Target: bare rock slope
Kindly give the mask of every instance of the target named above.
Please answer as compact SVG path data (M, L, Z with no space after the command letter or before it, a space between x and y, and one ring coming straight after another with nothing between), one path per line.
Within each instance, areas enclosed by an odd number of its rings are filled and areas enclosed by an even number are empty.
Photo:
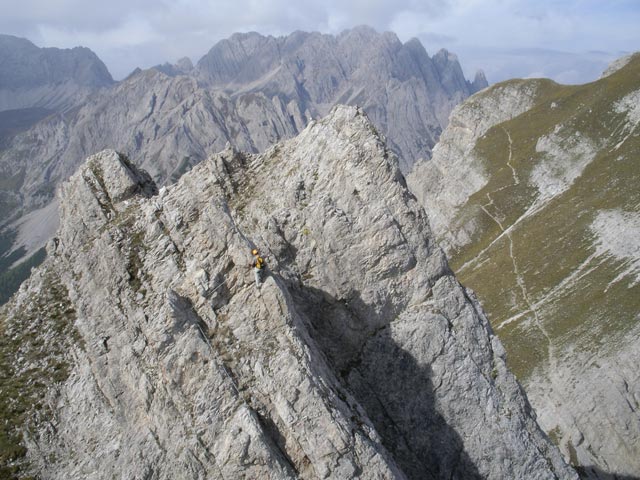
M228 149L201 163L172 186L157 190L149 177L112 150L92 156L63 187L60 200L61 226L48 248L49 258L0 312L4 334L23 350L17 361L6 366L14 383L55 358L59 374L55 379L45 376L15 401L29 406L33 397L40 408L3 421L2 434L17 444L21 430L26 451L19 449L5 468L22 468L46 478L413 478L519 478L536 479L577 478L538 426L525 395L505 365L504 352L477 302L455 279L430 232L424 211L406 188L395 159L361 111L340 106L325 119L310 124L298 137L255 156ZM248 265L252 246L267 254L268 274L258 290ZM39 324L35 337L14 326Z

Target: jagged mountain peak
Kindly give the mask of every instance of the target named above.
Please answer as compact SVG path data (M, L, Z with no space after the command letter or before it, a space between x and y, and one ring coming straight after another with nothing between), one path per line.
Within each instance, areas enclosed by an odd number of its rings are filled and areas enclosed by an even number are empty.
M90 97L81 95L63 103L65 115L51 116L49 109L24 116L34 123L47 118L24 132L10 131L0 156L0 168L10 181L0 184L0 225L41 207L44 215L57 185L69 176L89 154L112 146L126 153L132 161L148 171L159 184L174 182L186 171L229 142L245 151L260 152L281 139L293 137L313 119L323 117L337 104L359 105L365 110L398 156L401 170L406 173L417 159L430 157L432 148L445 125L452 107L472 93L473 87L464 78L460 68L441 72L418 42L401 43L395 35L364 28L362 32L335 36L317 33L297 32L284 37L264 37L257 33L239 34L218 43L192 69L187 65L161 65L145 71L136 71L110 89L88 90ZM35 238L23 223L8 226L19 243L5 248L19 250L24 238ZM59 89L49 91L52 101L69 98ZM29 92L27 100L42 101L41 90ZM41 246L31 243L25 250L30 256ZM12 91L6 98L22 98ZM358 40L359 35L372 36L369 40ZM78 89L72 84L68 90L78 94ZM40 230L36 238L47 238Z
M434 56L434 60L439 62L446 63L450 63L454 64L459 62L458 56L454 53L445 48L441 48Z
M184 71L188 71L193 70L194 66L190 58L188 57L182 57L176 61L176 66L178 67Z
M483 89L488 87L489 85L484 72L481 68L476 73L473 81L471 84L471 90L475 93Z
M176 62L176 64L171 64L167 62L163 64L152 67L152 69L162 72L169 76L186 75L192 73L194 69L194 65L188 57L183 57Z
M91 157L61 189L62 226L49 246L49 257L10 304L0 310L3 328L11 329L27 305L38 305L39 331L53 341L64 334L67 348L54 350L61 369L56 382L44 378L32 393L51 399L47 423L25 430L27 473L56 478L84 478L89 474L135 478L151 470L161 479L184 476L184 472L209 478L424 478L575 478L535 424L525 397L504 364L503 350L470 292L459 286L432 238L425 215L406 188L396 160L361 109L336 106L326 118L311 122L298 136L255 156L230 147L198 164L173 185L155 191L148 177L112 150ZM49 317L47 281L60 286L55 304L75 313L56 327L59 316ZM253 247L267 258L268 269L259 288L249 267ZM47 349L26 333L15 341L26 351ZM12 382L21 380L23 355L13 363Z
M38 49L36 45L28 39L11 35L4 34L0 34L0 47L5 48L11 48L21 50L25 49L34 51Z
M421 41L416 37L411 37L404 45L406 46L415 49L420 49L426 51Z
M107 68L94 52L84 47L76 47L71 49L39 48L26 39L4 35L0 39L0 110L16 110L26 108L45 108L51 110L67 110L81 103L91 93L99 89L111 86L114 82Z
M113 80L106 67L93 51L85 47L77 47L70 49L46 48L39 48L26 39L4 35L0 39L0 88L17 88L34 87L49 84L59 84L70 80L82 87L101 87L111 85Z

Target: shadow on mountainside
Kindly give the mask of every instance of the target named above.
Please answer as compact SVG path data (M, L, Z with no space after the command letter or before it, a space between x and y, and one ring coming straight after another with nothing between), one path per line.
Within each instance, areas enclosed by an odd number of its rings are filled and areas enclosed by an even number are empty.
M327 356L337 375L365 410L381 438L383 444L409 479L478 479L482 477L465 450L461 437L436 410L431 368L418 365L415 359L392 338L388 322L384 323L357 295L347 303L336 299L322 290L298 285L292 289L298 307L311 322L309 332ZM377 323L382 325L371 329Z
M586 480L640 480L640 476L621 474L613 473L604 471L600 467L596 466L582 466L578 467L575 467L581 479Z

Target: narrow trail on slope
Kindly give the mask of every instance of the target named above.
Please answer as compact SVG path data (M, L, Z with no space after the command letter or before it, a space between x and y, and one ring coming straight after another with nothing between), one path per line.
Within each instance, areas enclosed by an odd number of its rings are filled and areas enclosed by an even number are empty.
M519 185L520 182L517 173L515 169L511 163L512 159L512 150L513 144L512 139L509 132L503 126L502 129L504 131L507 136L509 144L509 151L507 164L511 170L514 181L514 182L513 186L518 185Z
M491 194L496 193L507 188L516 186L520 184L519 178L515 169L511 163L513 156L512 148L513 144L510 134L503 126L502 129L507 136L509 144L507 166L511 169L513 182L494 191L485 194L489 202L480 206L484 213L497 224L501 232L500 236L505 235L509 242L509 255L511 259L513 267L513 272L515 277L528 310L519 315L523 315L529 312L533 313L535 325L545 338L548 344L547 349L547 354L548 360L552 368L557 364L554 352L552 340L541 319L535 304L531 301L527 287L524 278L520 272L514 253L514 243L511 234L511 226L506 229L496 216L491 214L487 207L496 207Z

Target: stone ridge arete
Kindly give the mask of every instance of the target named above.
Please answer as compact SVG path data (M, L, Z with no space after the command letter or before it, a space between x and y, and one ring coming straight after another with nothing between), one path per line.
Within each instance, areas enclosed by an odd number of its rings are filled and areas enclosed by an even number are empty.
M408 191L396 159L362 111L352 107L337 107L324 119L312 122L296 137L255 156L229 148L201 162L172 185L157 190L149 176L112 149L91 156L60 190L61 228L48 246L49 256L0 314L8 329L32 306L41 305L34 314L43 325L37 335L53 338L67 328L68 348L54 351L61 370L56 382L44 377L33 394L48 399L46 421L34 413L23 426L26 473L50 479L80 479L89 476L136 478L259 478L464 479L477 478L578 479L537 424L528 400L505 364L503 346L493 334L478 302L454 277L429 228L425 212ZM257 297L250 263L252 247L269 256L269 271ZM48 316L50 284L60 285L53 304L73 313L66 317ZM42 344L25 335L22 343L47 357ZM15 368L22 373L27 356L19 356Z

